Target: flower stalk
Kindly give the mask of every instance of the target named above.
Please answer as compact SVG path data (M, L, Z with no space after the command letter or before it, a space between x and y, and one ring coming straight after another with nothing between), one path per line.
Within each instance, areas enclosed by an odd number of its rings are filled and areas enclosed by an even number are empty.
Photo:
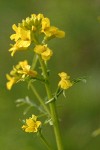
M32 84L33 83L30 83L30 87L34 94L37 98L40 103L41 104L48 115L51 116L50 112L48 108L45 104L43 100L40 96L35 88Z
M57 113L55 102L56 101L51 101L53 102L49 103L51 114L51 116L53 124L54 131L56 139L57 146L58 150L63 150L63 147L61 135L60 131L58 118ZM39 58L40 64L42 69L43 75L46 81L45 84L46 91L47 93L48 99L51 99L52 97L52 95L49 82L47 71L46 66L44 62L41 58L40 56Z
M40 137L41 140L47 148L49 150L53 150L50 145L44 137L41 132L41 131L42 130L38 131L38 133Z

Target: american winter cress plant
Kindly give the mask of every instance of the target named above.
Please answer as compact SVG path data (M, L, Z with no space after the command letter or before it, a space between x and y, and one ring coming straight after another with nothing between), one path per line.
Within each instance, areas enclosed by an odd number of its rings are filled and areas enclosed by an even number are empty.
M81 80L82 79L78 79L71 81L70 80L70 76L68 76L66 72L57 73L60 78L57 88L53 94L50 86L49 75L48 61L49 61L53 54L53 52L48 46L48 41L55 38L62 38L65 36L65 32L61 30L54 26L51 26L50 21L49 19L43 16L43 14L37 14L39 15L32 14L31 17L28 17L16 26L15 23L12 27L16 34L12 34L10 37L11 40L14 40L14 44L12 44L10 50L9 48L9 52L11 52L11 56L12 56L18 51L20 52L24 50L24 51L29 50L32 52L33 56L32 64L30 65L29 65L27 60L25 60L19 61L17 65L12 67L13 68L10 73L6 75L6 76L8 80L7 85L7 89L10 90L14 84L19 82L22 81L26 81L27 84L29 89L31 89L34 94L39 102L41 106L38 107L37 104L32 103L29 98L25 99L20 99L16 102L21 103L25 103L31 106L29 107L34 106L38 109L39 113L40 114L34 115L36 114L32 114L32 117L29 117L29 119L26 119L22 128L25 132L33 133L37 133L37 135L39 135L41 139L47 147L47 149L52 150L53 150L53 147L49 145L48 140L44 138L43 134L42 133L42 126L46 123L53 126L57 147L58 150L63 150L64 148L63 147L61 135L59 127L59 121L57 113L57 107L56 105L58 97L62 94L75 83ZM47 94L46 96L42 98L35 87L35 86L34 82L38 82L37 81L43 84L44 84L44 91L45 89ZM39 121L40 117L38 116L45 116L46 120L45 122ZM38 62L39 66L37 65ZM39 71L38 66L40 69Z

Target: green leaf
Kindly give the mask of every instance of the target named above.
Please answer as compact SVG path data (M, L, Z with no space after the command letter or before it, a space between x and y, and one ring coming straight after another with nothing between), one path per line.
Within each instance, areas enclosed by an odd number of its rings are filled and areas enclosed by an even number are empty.
M86 83L87 82L86 78L87 80L87 77L81 77L77 78L72 80L72 81L74 84L80 82Z

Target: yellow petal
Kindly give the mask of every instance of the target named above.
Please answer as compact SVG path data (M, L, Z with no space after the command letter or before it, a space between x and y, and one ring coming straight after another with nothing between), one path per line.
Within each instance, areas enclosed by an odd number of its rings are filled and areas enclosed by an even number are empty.
M50 20L47 18L43 18L42 21L42 32L46 30L46 29L50 27Z
M66 74L68 73L62 72L58 74L61 78L62 79L69 79L71 77Z
M16 33L18 28L18 27L14 24L13 23L12 28Z
M40 121L36 121L37 129L41 124L41 122Z
M41 55L42 59L46 61L50 59L53 53L48 47L47 50L45 52L41 53Z
M12 90L11 89L13 85L16 81L16 79L15 78L10 76L10 75L7 74L6 77L9 81L6 83L6 86L8 90Z
M46 52L46 46L44 45L36 45L34 49L34 51L38 54L40 54L44 52L45 50Z
M32 120L36 121L37 120L37 116L33 115L32 116Z
M34 126L35 122L31 119L26 119L26 124L29 126Z
M59 86L63 89L67 89L72 86L72 83L68 80L63 79L58 83L58 87Z

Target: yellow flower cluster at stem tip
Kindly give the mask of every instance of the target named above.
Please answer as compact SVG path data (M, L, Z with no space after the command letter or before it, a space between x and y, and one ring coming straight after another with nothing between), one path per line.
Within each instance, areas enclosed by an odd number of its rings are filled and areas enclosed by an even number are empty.
M33 116L28 119L26 119L26 124L22 126L22 129L26 131L24 132L30 132L28 133L33 132L37 132L39 127L41 126L41 121L37 121L37 116L33 115L31 115Z
M11 56L13 56L16 51L27 50L27 49L33 42L36 46L38 43L42 43L42 41L47 40L49 40L56 37L59 38L63 38L65 36L65 32L61 30L60 31L57 27L53 26L50 25L50 20L47 18L42 15L44 14L37 14L39 15L33 14L32 13L31 17L27 17L24 21L23 19L22 22L18 24L18 26L14 24L13 23L12 28L15 32L15 34L12 34L10 37L11 40L14 40L15 44L11 44L11 48L8 50L11 52ZM45 57L45 55L48 55L46 51L46 53L43 57ZM48 53L50 52L49 50ZM40 38L42 37L42 39ZM40 40L41 39L41 42Z
M57 75L59 75L61 79L58 84L59 87L65 90L66 89L67 89L72 86L72 84L70 80L68 79L71 77L66 74L68 73L62 72Z
M8 90L12 90L11 89L13 85L14 84L18 82L19 81L24 81L26 77L31 76L29 77L33 77L33 78L37 76L37 72L33 70L30 69L30 64L29 66L27 60L23 60L25 61L20 61L15 67L14 66L12 71L11 69L10 76L8 73L6 76L9 81L8 81L6 85Z
M34 49L34 53L35 52L40 55L41 55L42 59L45 61L49 60L51 57L53 53L52 50L51 50L46 46L48 45L36 45Z

